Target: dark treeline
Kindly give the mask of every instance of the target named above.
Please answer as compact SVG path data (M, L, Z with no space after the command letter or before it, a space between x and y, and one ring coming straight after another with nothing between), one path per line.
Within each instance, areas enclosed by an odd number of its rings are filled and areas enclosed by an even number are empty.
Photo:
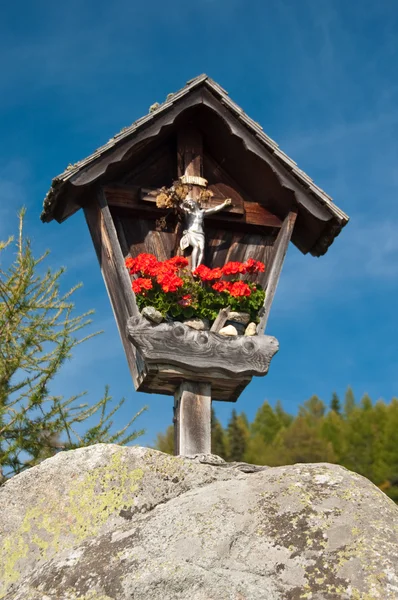
M374 404L367 394L357 403L352 390L348 388L343 401L334 392L328 408L321 399L314 395L300 406L296 417L285 412L279 400L273 409L266 400L258 410L252 423L249 422L244 412L238 413L233 409L227 428L223 427L212 410L212 452L230 461L238 461L275 466L298 463L322 462L337 463L368 478L398 503L398 398L393 398L389 405L380 399ZM173 427L169 426L165 434L157 435L156 447L164 452L173 453Z

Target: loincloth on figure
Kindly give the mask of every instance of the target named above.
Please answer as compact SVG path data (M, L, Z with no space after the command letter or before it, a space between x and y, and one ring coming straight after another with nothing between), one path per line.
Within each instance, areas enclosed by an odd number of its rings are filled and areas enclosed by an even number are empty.
M192 231L188 230L184 230L183 235L180 242L180 246L181 250L185 250L189 246L194 247L198 247L204 250L205 238L204 233L200 232Z

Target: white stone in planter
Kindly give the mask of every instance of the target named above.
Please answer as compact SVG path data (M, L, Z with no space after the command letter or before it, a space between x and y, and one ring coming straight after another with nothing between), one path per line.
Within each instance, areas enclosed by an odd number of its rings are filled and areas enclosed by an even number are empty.
M250 322L245 331L245 336L252 336L256 335L257 331L257 327L255 323L254 322Z
M231 311L228 316L228 320L234 321L240 323L244 325L248 324L250 320L250 316L248 313L242 312L237 312Z
M152 323L158 324L162 322L163 321L163 317L161 313L156 309L154 307L148 306L150 307L144 307L141 313L143 317L144 317L148 320L154 322Z
M186 325L194 329L199 331L204 330L209 330L210 326L208 319L192 318L194 319L188 319L182 322Z
M237 329L232 325L228 325L224 327L218 332L218 333L225 336L237 336L238 334Z
M226 326L231 325L237 330L238 335L243 335L245 332L245 325L237 321L228 319L225 324Z

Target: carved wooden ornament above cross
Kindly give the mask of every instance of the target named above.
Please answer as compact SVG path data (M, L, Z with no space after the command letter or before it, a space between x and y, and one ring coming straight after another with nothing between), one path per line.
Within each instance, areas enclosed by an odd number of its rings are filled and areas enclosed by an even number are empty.
M69 168L54 180L44 203L42 221L63 221L82 206L117 322L135 387L139 391L175 395L176 454L210 453L210 417L212 400L235 401L254 376L264 376L279 345L275 338L264 333L290 239L303 252L318 256L325 253L349 218L315 185L241 109L231 101L225 91L207 76L199 76L152 112L121 132L91 156ZM203 262L211 269L221 269L226 263L251 259L265 264L265 271L257 273L254 280L265 289L265 301L258 314L255 335L224 336L219 332L228 320L228 307L221 310L209 329L196 330L181 320L168 317L158 324L140 315L125 262L126 257L136 258L143 253L153 254L159 262L185 253L193 269ZM177 181L187 193L178 206L159 201L174 189Z

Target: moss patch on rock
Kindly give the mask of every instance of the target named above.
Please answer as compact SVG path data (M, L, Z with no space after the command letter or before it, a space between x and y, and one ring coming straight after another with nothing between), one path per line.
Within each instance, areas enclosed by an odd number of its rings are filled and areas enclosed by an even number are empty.
M130 470L123 460L123 452L119 450L113 453L108 464L94 469L90 472L83 474L82 478L77 478L63 498L54 498L50 503L47 498L39 499L38 503L28 509L18 530L3 539L0 546L0 598L3 597L8 586L20 578L19 564L29 555L36 558L47 559L89 537L95 536L112 515L132 505L144 472L141 468Z

